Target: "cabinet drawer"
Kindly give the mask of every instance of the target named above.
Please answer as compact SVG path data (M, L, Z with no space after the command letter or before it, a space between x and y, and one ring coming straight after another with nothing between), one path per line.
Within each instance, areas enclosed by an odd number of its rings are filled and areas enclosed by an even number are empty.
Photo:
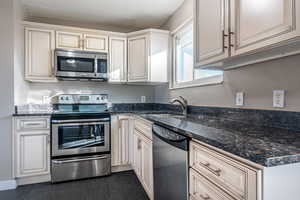
M190 169L190 200L235 200L235 199L224 192L224 191L213 184L205 178L192 169Z
M136 129L140 132L142 133L147 137L152 140L152 123L142 119L138 118L136 118L135 121L135 129Z
M253 200L259 199L258 196L258 190L257 190L260 171L247 166L221 154L217 152L192 141L190 144L190 166L217 185L227 191L233 196L238 199Z
M23 118L21 119L17 119L17 131L35 130L45 129L49 129L50 127L50 122L49 118L31 118L27 119Z

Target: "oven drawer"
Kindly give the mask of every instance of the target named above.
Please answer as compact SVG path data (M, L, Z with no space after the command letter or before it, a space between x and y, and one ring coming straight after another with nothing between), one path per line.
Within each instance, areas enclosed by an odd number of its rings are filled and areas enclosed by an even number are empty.
M110 154L103 154L105 155L94 156L90 156L62 159L53 159L51 165L51 179L52 183L65 181L72 180L87 178L101 176L109 175L111 172L111 159Z
M47 116L47 118L40 118L42 117L36 118L31 117L29 118L18 118L16 119L17 123L17 131L22 131L37 130L46 129L50 129L50 120Z

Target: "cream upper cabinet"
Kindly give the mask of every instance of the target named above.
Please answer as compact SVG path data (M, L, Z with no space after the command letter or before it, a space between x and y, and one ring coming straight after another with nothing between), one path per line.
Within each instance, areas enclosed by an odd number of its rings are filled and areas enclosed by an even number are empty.
M83 35L84 45L84 50L88 51L101 52L108 52L108 36L96 35L89 34L85 34Z
M233 44L232 53L233 56L245 53L271 45L300 36L300 2L297 0L264 0L260 1L246 0L231 0L231 29L232 33L231 38L231 43Z
M228 58L229 54L229 50L228 39L229 41L228 32L228 0L220 0L216 1L208 0L196 0L195 3L195 7L197 11L195 15L195 36L196 34L195 41L196 46L195 53L195 60L197 65L202 65L227 58Z
M168 82L168 78L167 74L168 70L168 59L169 37L169 32L155 29L146 30L136 32L128 34L128 82L139 83L137 82L154 83Z
M126 38L118 37L110 37L109 40L109 52L110 56L109 57L110 61L109 80L111 82L118 82L116 83L123 82L127 82L127 40Z
M82 50L83 48L83 34L81 33L70 32L56 31L56 48L63 49L78 50Z
M194 0L195 4L194 20L195 48L195 67L213 68L217 67L222 68L232 68L256 63L299 53L300 39L300 1L294 0L263 0L259 1L247 0L221 0L217 1L205 0Z
M29 81L38 82L47 82L56 80L53 74L54 57L55 39L54 31L52 30L25 27L25 79Z
M129 65L128 74L128 80L129 82L134 81L140 81L147 82L148 78L148 59L149 51L148 53L149 40L147 35L137 37L129 38L128 41L128 67Z

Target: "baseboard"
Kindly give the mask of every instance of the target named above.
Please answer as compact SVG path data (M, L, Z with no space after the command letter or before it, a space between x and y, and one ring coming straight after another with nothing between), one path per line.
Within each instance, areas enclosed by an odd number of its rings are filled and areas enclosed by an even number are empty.
M121 165L119 166L112 166L112 173L120 172L124 171L128 171L132 170L132 166L130 165Z
M17 188L17 184L15 180L6 180L4 181L0 181L0 191L9 190L15 189Z
M46 175L35 176L31 177L26 177L18 178L16 179L17 185L24 185L33 184L40 183L49 182L51 181L51 177L50 174L46 174Z

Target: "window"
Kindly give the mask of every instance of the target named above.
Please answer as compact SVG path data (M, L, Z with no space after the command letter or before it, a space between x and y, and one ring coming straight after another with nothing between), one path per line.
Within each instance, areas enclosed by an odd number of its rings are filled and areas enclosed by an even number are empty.
M196 69L194 68L193 51L193 24L194 23L190 22L185 25L181 26L178 30L174 32L173 37L173 71L171 88L176 88L197 86L204 85L222 83L223 79L223 72L218 70L214 70Z

